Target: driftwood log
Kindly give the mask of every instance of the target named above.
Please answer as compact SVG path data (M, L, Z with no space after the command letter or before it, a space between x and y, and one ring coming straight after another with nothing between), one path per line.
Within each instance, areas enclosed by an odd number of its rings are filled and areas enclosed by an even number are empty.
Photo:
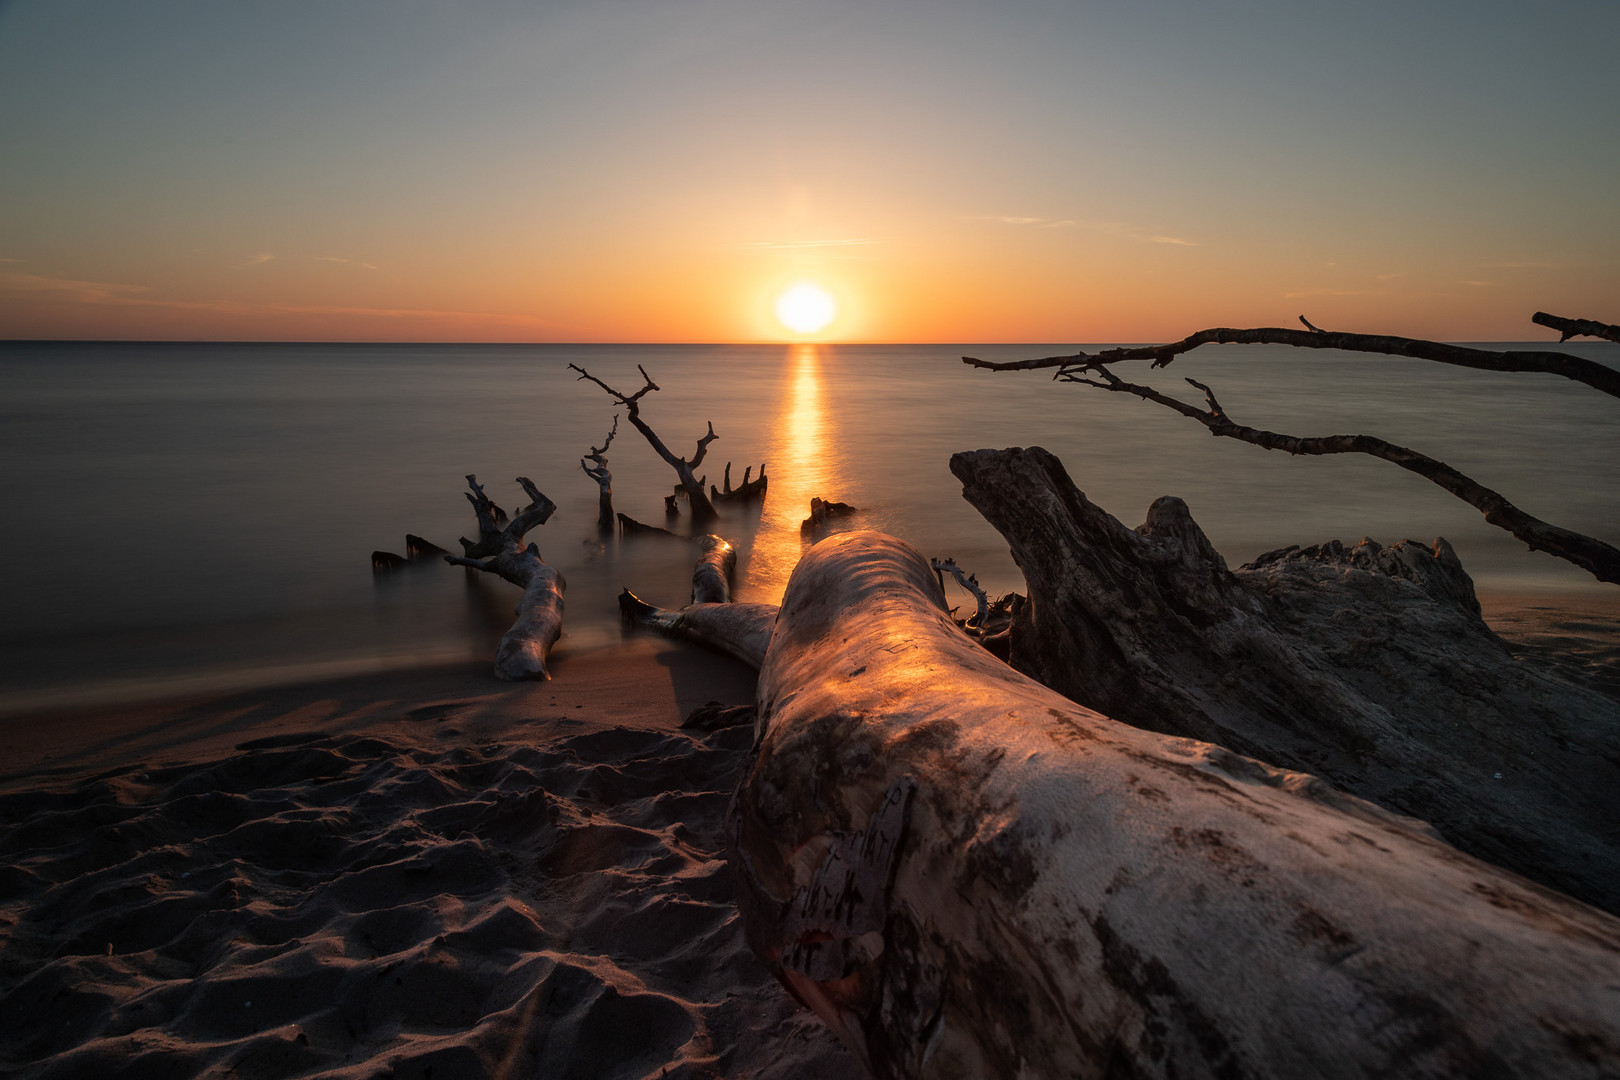
M767 638L764 605L698 605L649 617L761 664L755 752L728 815L728 840L750 944L793 994L821 1015L876 1077L1399 1077L1469 1075L1598 1077L1620 1070L1620 920L1457 852L1424 828L1300 773L1280 770L1206 743L1143 731L1090 711L1000 663L956 628L929 562L894 538L858 531L823 540L799 562Z
M966 499L1005 536L1028 584L1029 600L1012 629L1012 665L1074 700L1137 727L1214 742L1279 766L1313 772L1345 790L1435 825L1449 841L1475 855L1613 912L1620 912L1620 703L1517 661L1482 621L1471 581L1445 541L1284 549L1231 573L1178 498L1155 501L1143 525L1131 531L1084 497L1052 454L1033 448L955 454L950 463Z
M489 499L474 475L466 476L471 492L466 495L472 504L479 528L479 540L460 539L465 556L445 555L446 562L498 575L524 590L515 610L516 620L497 645L494 673L503 680L550 680L547 659L551 648L560 635L564 608L563 593L566 583L562 574L543 561L536 545L522 542L528 530L547 521L556 507L526 476L516 479L532 502L508 522L504 513Z
M693 582L692 603L727 603L731 601L732 583L736 560L735 547L719 535L709 534L697 538L700 554L693 571Z

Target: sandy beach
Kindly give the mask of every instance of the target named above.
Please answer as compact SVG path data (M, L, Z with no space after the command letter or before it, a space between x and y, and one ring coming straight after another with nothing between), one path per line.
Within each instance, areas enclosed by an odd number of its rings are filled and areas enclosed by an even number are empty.
M749 743L754 674L744 666L686 645L638 636L621 647L558 654L552 683L501 684L482 665L462 664L136 706L14 719L4 725L0 785L0 1072L21 1078L86 1076L407 1077L856 1077L860 1070L828 1032L774 983L744 945L723 852L722 815ZM1486 594L1486 616L1526 654L1612 693L1620 681L1620 600ZM700 709L714 730L680 725Z
M473 664L10 722L5 727L0 787L0 1074L20 1076L711 1077L858 1076L858 1068L814 1017L800 1010L751 956L738 929L720 822L752 729L681 730L681 719L707 703L751 706L754 674L742 664L648 637L621 648L559 657L554 682L504 685Z

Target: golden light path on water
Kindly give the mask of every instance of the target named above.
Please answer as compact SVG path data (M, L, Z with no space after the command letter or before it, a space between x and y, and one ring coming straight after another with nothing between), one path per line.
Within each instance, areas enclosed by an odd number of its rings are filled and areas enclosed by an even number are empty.
M774 422L767 458L769 489L745 574L738 577L747 583L745 600L778 603L803 548L800 529L813 497L836 498L833 456L828 449L835 441L836 431L823 402L820 353L813 343L791 346L785 358L791 373Z

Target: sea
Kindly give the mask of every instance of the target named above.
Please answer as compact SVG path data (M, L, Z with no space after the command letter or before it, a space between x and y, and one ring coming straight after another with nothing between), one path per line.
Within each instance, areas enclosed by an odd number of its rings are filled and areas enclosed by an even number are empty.
M616 509L642 522L690 533L690 517L665 518L675 476L599 385L580 379L572 364L627 394L653 383L640 414L677 455L691 456L712 422L715 435L701 469L713 485L765 468L770 484L764 503L726 511L715 528L738 546L737 598L777 602L804 545L800 527L813 496L856 506L855 524L900 535L930 556L954 558L994 595L1024 587L1004 540L964 501L947 461L958 450L1042 445L1062 459L1080 490L1134 527L1157 495L1180 495L1231 566L1287 544L1448 538L1483 592L1565 597L1615 588L1523 545L1432 484L1389 463L1360 456L1296 457L1210 436L1197 422L1127 395L1053 381L1048 371L993 372L965 367L962 355L1005 360L1097 350L1117 343L1006 345L535 345L0 342L0 715L12 716L436 664L489 661L518 593L499 579L428 560L396 572L374 572L372 551L404 553L407 532L453 550L476 529L465 494L470 473L508 510L526 502L514 478L528 476L559 508L530 538L567 579L565 624L557 655L620 647L625 637L615 597L625 586L652 602L676 607L689 598L692 546L662 538L604 536L597 527L598 488L580 462L619 423L607 454ZM1135 364L1121 373L1200 404L1185 376L1209 384L1237 422L1296 435L1369 433L1444 460L1546 520L1620 543L1620 401L1553 375L1487 373L1401 358L1232 345L1204 347L1159 371ZM1620 368L1620 344L1568 342L1561 349ZM949 584L950 601L972 607L970 595Z

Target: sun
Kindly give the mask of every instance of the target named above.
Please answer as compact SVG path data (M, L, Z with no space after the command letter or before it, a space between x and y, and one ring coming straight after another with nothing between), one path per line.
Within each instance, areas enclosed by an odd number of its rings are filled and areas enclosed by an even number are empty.
M788 329L799 334L810 334L818 332L829 324L837 314L837 304L834 298L822 288L810 283L798 283L776 298L775 309L778 319Z

